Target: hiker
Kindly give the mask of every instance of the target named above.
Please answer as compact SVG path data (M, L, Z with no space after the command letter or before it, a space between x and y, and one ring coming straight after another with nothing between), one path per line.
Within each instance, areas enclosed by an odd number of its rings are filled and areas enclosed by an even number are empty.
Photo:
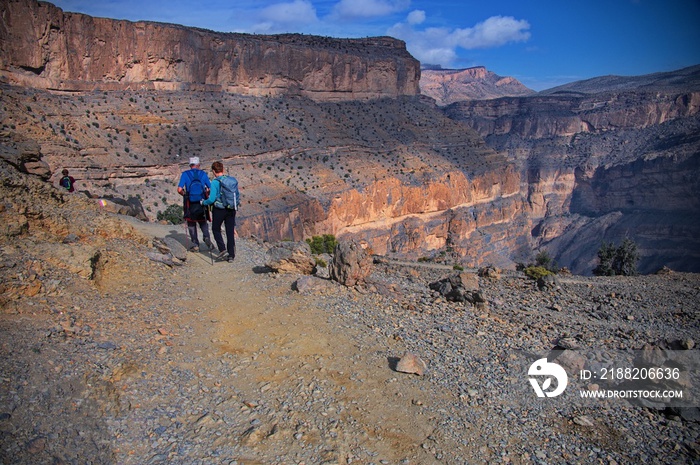
M178 193L183 196L183 202L184 218L187 222L187 226L191 242L195 244L189 249L194 252L199 252L199 242L197 230L198 223L202 232L203 239L210 251L213 247L210 237L208 225L208 211L202 206L201 201L208 196L211 185L210 181L206 173L200 169L200 159L192 156L189 160L190 169L185 171L181 175L177 189Z
M62 172L63 177L59 181L59 185L64 188L71 193L75 191L74 184L75 186L75 179L69 175L69 171L67 169L63 169Z
M237 210L240 205L240 195L238 189L238 182L236 178L224 174L224 168L222 162L217 161L212 164L212 168L215 178L211 184L211 191L208 198L201 203L205 206L213 205L212 216L212 230L219 252L217 259L222 260L226 258L228 262L233 262L235 257L235 223ZM224 224L227 238L226 244L224 244L221 229L221 224Z

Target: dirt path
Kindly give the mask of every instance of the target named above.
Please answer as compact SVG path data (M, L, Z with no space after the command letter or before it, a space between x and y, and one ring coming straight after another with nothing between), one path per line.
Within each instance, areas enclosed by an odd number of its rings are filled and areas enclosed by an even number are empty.
M403 349L397 341L389 340L369 329L360 327L336 313L343 301L355 299L352 291L339 287L337 296L302 296L291 288L297 276L255 272L260 257L251 245L240 240L236 263L210 263L208 253L189 254L187 279L192 287L189 304L202 309L197 320L182 323L193 327L195 335L187 340L183 353L202 353L200 370L215 374L222 364L230 368L225 379L211 379L212 387L226 384L237 393L237 401L224 407L245 411L252 424L242 424L233 435L237 436L236 443L252 454L247 458L265 461L273 456L332 463L384 461L395 464L407 459L411 463L433 463L446 447L435 432L442 400L425 377L397 373L391 369L390 358L402 356ZM148 232L156 232L152 224Z

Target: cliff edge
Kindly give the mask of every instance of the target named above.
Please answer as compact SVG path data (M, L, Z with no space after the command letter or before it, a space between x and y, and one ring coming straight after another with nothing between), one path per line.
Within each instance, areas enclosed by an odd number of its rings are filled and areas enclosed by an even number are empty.
M420 63L408 53L403 42L389 37L357 39L338 39L297 34L275 35L254 35L217 32L168 24L107 19L66 12L51 4L43 2L3 0L0 27L0 79L10 84L65 91L114 90L193 90L222 91L254 96L301 95L318 101L367 99L419 95Z

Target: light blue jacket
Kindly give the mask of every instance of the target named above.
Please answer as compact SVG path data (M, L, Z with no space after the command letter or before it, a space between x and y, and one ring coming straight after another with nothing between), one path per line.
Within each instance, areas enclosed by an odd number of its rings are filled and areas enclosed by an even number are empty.
M208 198L202 201L202 205L207 206L215 204L219 200L219 196L221 187L220 179L224 175L217 177L213 180L218 182L211 182L211 188L210 193ZM222 206L219 201L219 207Z

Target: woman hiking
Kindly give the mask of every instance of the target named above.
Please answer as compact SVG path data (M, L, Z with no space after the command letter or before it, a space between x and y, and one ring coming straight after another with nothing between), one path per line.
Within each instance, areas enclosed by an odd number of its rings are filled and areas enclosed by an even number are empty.
M221 260L225 259L229 262L233 262L235 257L235 223L237 210L240 205L240 196L238 188L238 182L235 177L224 174L223 162L217 161L212 164L212 168L215 178L211 183L211 190L208 198L202 200L202 205L206 206L213 205L212 214L212 230L219 252L217 259ZM226 243L224 243L221 231L222 224L224 225L226 233Z

